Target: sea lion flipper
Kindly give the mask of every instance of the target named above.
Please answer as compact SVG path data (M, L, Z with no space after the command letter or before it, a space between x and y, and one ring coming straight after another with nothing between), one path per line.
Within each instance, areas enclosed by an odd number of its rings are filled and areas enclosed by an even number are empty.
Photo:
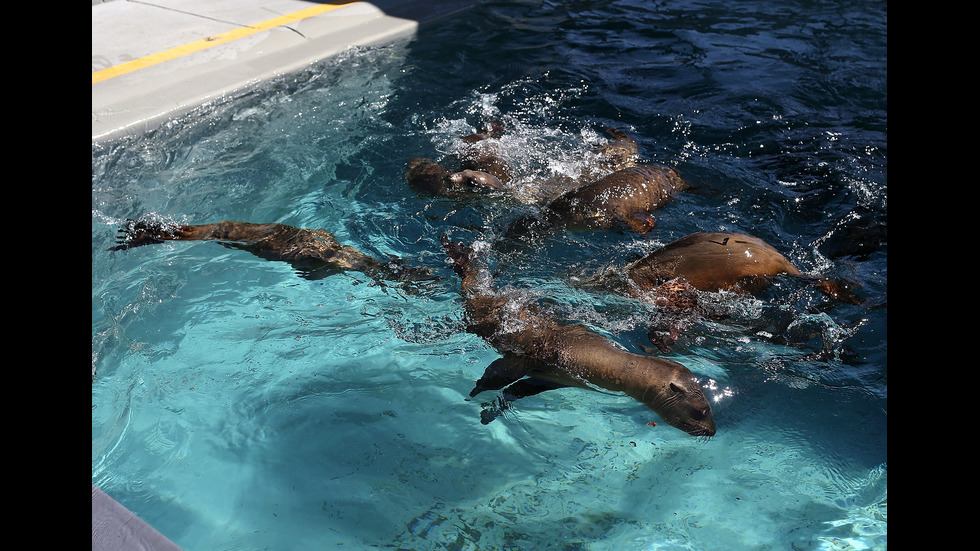
M142 246L162 243L168 240L178 240L184 237L186 231L182 225L165 221L159 218L146 216L139 219L127 219L124 226L117 230L117 245L106 250L113 251L122 250Z
M459 242L452 242L446 234L442 234L440 239L444 249L452 262L453 269L460 277L465 279L466 275L470 268L472 262L473 250L472 246Z
M527 374L528 368L526 361L514 356L504 356L496 360L489 365L470 393L470 396L473 397L482 392L488 390L499 390L519 380Z
M613 138L621 140L625 139L629 139L628 135L624 132L615 128L603 124L603 129Z
M822 279L813 284L819 291L836 300L850 304L863 305L863 300L853 290L860 285L853 282L845 280L835 281L837 280Z
M673 345L679 340L680 334L680 328L674 325L667 324L663 326L657 325L652 325L647 328L648 338L652 344L654 344L661 353L665 354L670 353Z
M655 218L651 213L643 211L645 212L636 212L622 218L622 223L637 233L647 233L652 230L655 224Z
M567 387L568 385L531 377L517 381L503 389L503 395L506 400L511 402L518 399L538 394L548 390L552 390Z
M485 407L481 410L481 423L485 425L490 423L508 409L515 400L540 393L546 391L565 387L566 385L532 377L517 380L505 388L502 395L491 402L482 405Z

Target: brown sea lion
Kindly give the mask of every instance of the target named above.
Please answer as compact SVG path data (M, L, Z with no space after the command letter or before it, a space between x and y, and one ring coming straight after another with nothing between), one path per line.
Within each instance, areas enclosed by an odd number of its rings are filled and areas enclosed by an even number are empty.
M712 292L741 289L756 294L760 286L766 285L769 279L780 274L802 275L800 271L772 246L757 237L742 233L716 232L698 232L683 237L632 263L625 268L626 276L640 287L648 290L673 279L682 278L693 287L702 291Z
M818 289L836 299L852 303L859 303L860 299L848 290L842 283L803 274L784 256L760 238L743 233L725 232L698 232L683 237L625 267L626 277L642 289L650 290L670 281L680 279L699 291L716 292L721 290L738 291L757 294L770 285L775 276L787 275L811 281Z
M408 162L404 176L405 180L414 191L427 195L453 197L463 197L491 190L500 190L504 189L502 182L494 176L485 172L473 170L463 170L454 172L431 160L422 158L413 158Z
M654 165L641 165L623 169L607 175L594 182L565 193L549 203L537 213L524 216L512 223L507 233L508 238L526 235L532 236L557 229L610 229L623 226L640 233L645 233L651 230L654 224L652 212L673 200L678 192L688 188L689 184L671 168Z
M490 365L469 395L474 396L485 390L504 389L504 402L500 412L514 399L565 386L589 387L593 385L612 391L625 393L654 411L667 423L691 435L709 437L716 433L711 407L701 387L687 368L672 360L629 352L608 339L580 325L562 325L532 305L524 304L513 295L495 289L486 268L478 262L471 247L451 242L443 235L442 241L456 272L461 278L469 331L483 338L505 356ZM489 423L496 416L492 410L483 412L483 423Z
M697 291L707 292L732 291L757 295L771 284L776 276L789 276L809 281L822 292L840 301L857 304L861 301L845 283L803 274L784 256L760 238L743 233L721 232L698 232L683 237L624 267L620 272L629 283L624 292L651 302L671 313L681 314L697 309ZM650 340L665 352L677 340L679 333L676 325L650 328Z
M318 279L345 271L359 271L379 280L404 281L417 281L432 280L436 278L427 268L405 266L395 259L384 263L350 246L340 244L332 234L321 229L304 229L277 223L255 223L228 221L199 225L188 225L165 222L158 217L145 216L137 220L130 220L119 230L118 245L107 250L115 251L172 240L200 240L217 241L226 247L244 250L265 259L288 262L306 279Z

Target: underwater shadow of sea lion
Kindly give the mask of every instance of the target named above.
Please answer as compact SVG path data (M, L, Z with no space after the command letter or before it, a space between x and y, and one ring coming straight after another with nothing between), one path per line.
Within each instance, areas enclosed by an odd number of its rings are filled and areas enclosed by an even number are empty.
M225 247L244 250L264 259L290 263L303 278L314 280L347 271L361 272L379 281L428 281L438 279L428 268L407 266L395 258L383 262L348 245L340 244L332 234L322 229L304 229L277 223L254 223L230 221L199 225L186 225L167 222L158 217L145 216L138 219L130 219L118 232L118 245L107 250L116 251L168 241L216 241Z
M503 390L503 403L494 410L485 410L481 415L483 424L489 423L514 400L551 389L573 386L588 388L592 385L612 391L625 393L655 412L667 423L693 436L711 437L716 431L710 403L689 369L676 361L627 351L609 339L578 324L563 325L531 305L523 304L512 295L495 289L488 271L476 259L472 247L451 242L443 235L442 243L453 264L453 269L461 278L467 318L467 330L483 338L504 356L491 364L470 393L472 397L486 390Z

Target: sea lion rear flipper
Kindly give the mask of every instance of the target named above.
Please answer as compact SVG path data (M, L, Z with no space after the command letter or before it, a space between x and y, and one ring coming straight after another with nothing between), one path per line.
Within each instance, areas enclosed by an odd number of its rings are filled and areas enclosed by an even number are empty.
M627 134L617 129L604 125L603 128L609 135L615 139L624 140L631 139Z
M466 245L461 242L452 242L446 234L442 234L440 238L442 244L447 254L453 262L453 270L461 277L465 277L466 273L470 268L472 260L473 250L472 246Z
M660 352L664 354L670 353L672 346L679 340L680 334L680 327L668 324L664 326L654 325L647 327L648 337L651 343L655 345ZM645 351L649 353L656 353L648 350L644 347Z
M112 251L123 250L135 247L162 243L169 240L178 240L187 238L187 227L177 223L171 222L159 217L146 215L138 219L127 219L124 226L118 230L117 241L118 245L106 250Z
M833 280L823 277L804 274L797 274L793 277L808 283L825 295L837 301L857 305L864 305L864 300L854 291L862 286L858 283L845 279Z

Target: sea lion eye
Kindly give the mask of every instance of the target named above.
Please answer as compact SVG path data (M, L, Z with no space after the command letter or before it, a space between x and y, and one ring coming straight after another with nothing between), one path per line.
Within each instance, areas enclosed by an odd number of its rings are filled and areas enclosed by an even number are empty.
M686 393L685 389L682 387L670 381L669 385L670 389L674 391L674 392L681 393L681 394Z

